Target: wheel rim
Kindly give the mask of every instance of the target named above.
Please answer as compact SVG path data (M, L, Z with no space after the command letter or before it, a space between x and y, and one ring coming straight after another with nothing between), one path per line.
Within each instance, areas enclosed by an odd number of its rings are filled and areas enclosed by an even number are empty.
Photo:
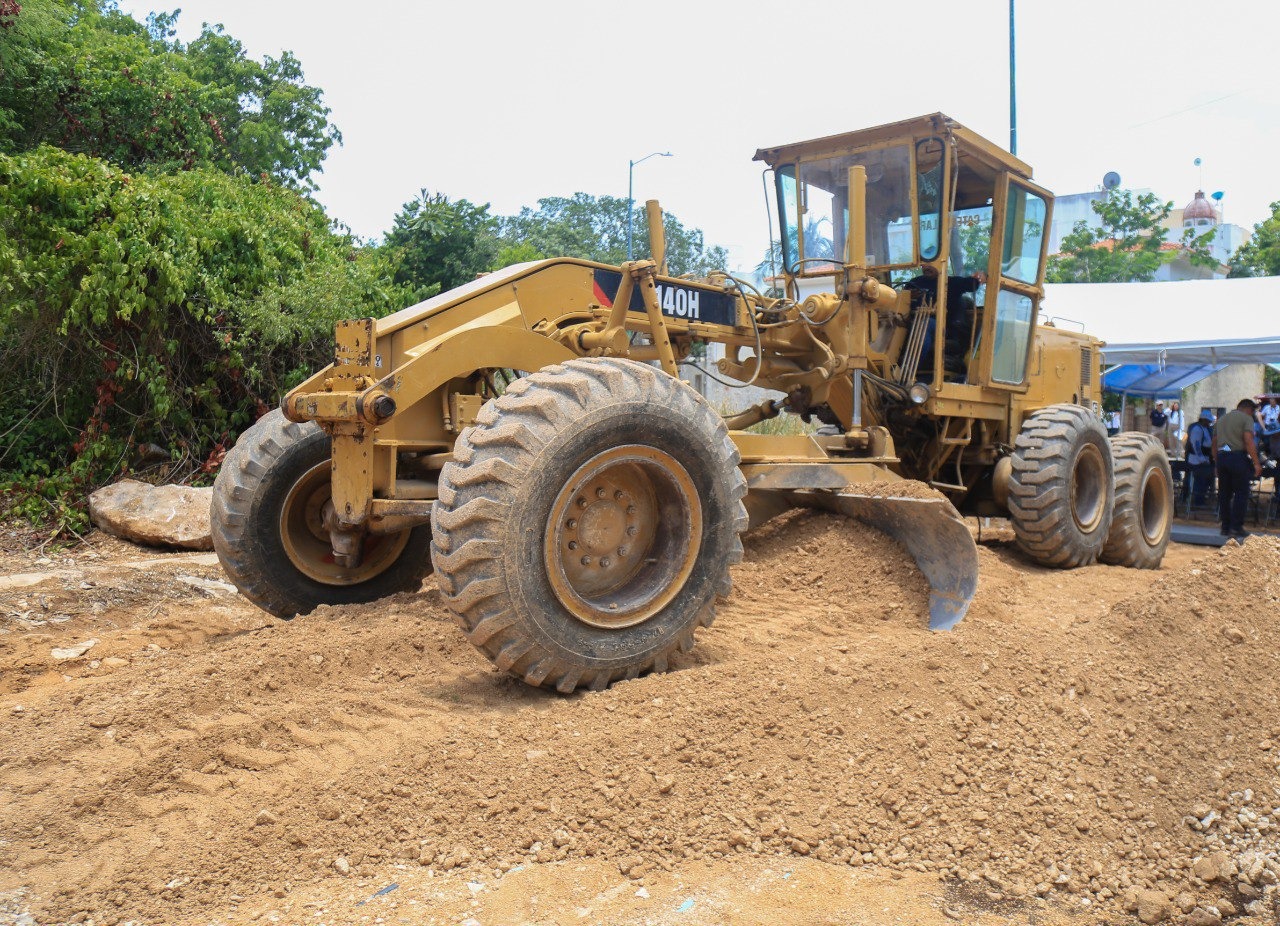
M361 563L358 567L341 566L335 563L328 530L324 526L323 510L331 495L331 463L327 461L315 466L300 477L290 489L281 510L279 523L282 546L291 563L307 577L324 584L341 586L358 584L369 580L382 573L395 562L406 546L410 531L389 535L367 535L363 543Z
M702 511L695 485L685 468L668 453L648 446L624 445L596 455L572 474L553 502L545 534L544 555L552 591L571 614L591 626L612 629L634 626L653 616L674 599L692 571L701 543Z
M1071 483L1071 501L1073 517L1079 529L1085 533L1091 533L1097 528L1103 519L1107 494L1106 489L1108 475L1104 459L1098 448L1088 443L1077 457L1073 469Z
M1170 506L1171 492L1162 472L1157 467L1151 467L1145 473L1141 490L1141 506L1140 513L1142 534L1149 545L1154 545L1160 542L1167 528Z

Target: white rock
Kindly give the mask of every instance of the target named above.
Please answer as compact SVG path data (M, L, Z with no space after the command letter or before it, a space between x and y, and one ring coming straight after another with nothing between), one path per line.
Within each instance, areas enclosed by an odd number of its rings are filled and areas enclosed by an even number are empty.
M133 542L153 546L200 550L212 550L210 519L212 489L171 485L154 486L134 480L124 480L94 491L88 498L91 523L105 532Z
M68 647L54 648L50 651L53 658L61 660L67 660L81 657L96 645L98 644L99 640L95 638Z

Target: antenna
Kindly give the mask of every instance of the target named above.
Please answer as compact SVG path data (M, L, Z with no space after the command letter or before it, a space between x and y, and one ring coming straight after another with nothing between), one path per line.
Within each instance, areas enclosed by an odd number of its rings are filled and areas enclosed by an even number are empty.
M1119 187L1121 180L1120 175L1114 171L1110 171L1105 174L1102 182L1104 189L1111 190Z

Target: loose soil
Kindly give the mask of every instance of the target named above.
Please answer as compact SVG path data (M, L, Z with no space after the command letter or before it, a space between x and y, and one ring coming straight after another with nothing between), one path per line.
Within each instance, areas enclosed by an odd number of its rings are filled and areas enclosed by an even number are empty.
M209 555L156 553L98 540L71 556L17 558L0 581L0 923L671 923L1131 923L1275 923L1280 823L1280 671L1280 540L1259 537L1218 551L1174 546L1157 572L1095 566L1063 573L1027 565L1007 541L1007 531L983 529L980 590L967 619L948 634L926 631L927 587L907 557L879 533L837 516L805 512L783 517L749 535L732 598L675 671L568 698L531 689L491 668L455 627L433 585L368 606L327 608L285 624L270 619L232 592Z

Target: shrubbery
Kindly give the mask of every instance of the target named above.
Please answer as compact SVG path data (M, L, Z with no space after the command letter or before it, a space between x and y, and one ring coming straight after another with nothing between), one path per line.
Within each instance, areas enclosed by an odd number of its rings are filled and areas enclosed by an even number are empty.
M204 168L165 174L131 174L100 160L47 147L16 156L0 156L0 360L6 373L7 397L0 407L0 469L34 478L58 476L55 484L97 482L158 447L189 475L293 384L325 362L331 351L333 323L341 318L392 311L406 301L382 255L333 230L318 204L281 185Z

